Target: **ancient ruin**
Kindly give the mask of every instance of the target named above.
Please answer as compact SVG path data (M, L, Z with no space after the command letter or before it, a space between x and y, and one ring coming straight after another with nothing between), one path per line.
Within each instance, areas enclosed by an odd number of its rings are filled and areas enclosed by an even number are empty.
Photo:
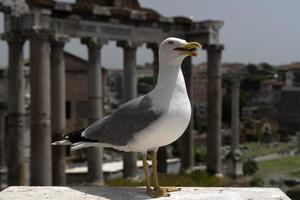
M26 185L25 181L24 158L22 135L24 128L24 118L25 106L24 97L23 52L23 44L28 39L30 43L31 83L31 151L31 185L65 185L65 179L65 149L61 147L56 147L51 150L51 140L57 140L65 130L65 76L63 50L64 46L70 38L80 38L83 45L88 48L89 67L88 72L89 118L90 124L102 115L101 71L101 49L109 40L117 41L117 45L124 49L124 102L136 96L136 50L144 43L153 51L154 59L154 71L157 75L158 51L158 44L165 38L169 36L184 38L189 41L198 41L205 46L208 54L208 114L208 162L207 166L209 171L213 173L220 173L221 86L220 71L221 54L223 47L219 40L219 31L224 22L211 20L203 21L195 21L186 17L166 17L150 9L142 8L137 0L128 1L124 0L78 0L74 3L57 2L52 0L0 0L0 11L4 13L5 19L5 25L2 39L8 43L9 53L9 90L8 105L9 127L10 147L8 169L8 185ZM103 182L103 178L101 166L102 150L97 148L88 149L87 156L90 181L95 182ZM193 166L192 136L190 127L181 139L182 143L190 148L184 150L184 157L182 157L183 168L187 169ZM124 154L124 176L134 176L136 172L136 155L132 153ZM184 67L186 82L190 92L192 85L190 81L191 73L191 60L187 60Z

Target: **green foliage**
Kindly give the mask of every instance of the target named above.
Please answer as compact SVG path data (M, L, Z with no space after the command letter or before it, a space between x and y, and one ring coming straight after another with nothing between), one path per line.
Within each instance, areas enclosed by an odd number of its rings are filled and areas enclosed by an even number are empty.
M195 117L194 120L194 124L193 122L194 126L194 129L201 133L202 131L203 133L206 129L206 126L204 120L198 119L200 118Z
M205 147L199 146L200 147L196 147L194 150L194 159L196 163L203 162L205 162L207 157L207 151Z
M274 77L275 71L274 66L270 65L267 63L261 63L260 65L261 69L261 73L262 73L268 76L273 77Z
M209 175L208 173L198 170L197 171L193 171L190 175L190 177L194 180L197 185L210 186L215 186L220 185L220 180L215 176Z
M246 69L247 73L241 83L241 88L244 92L245 91L252 93L256 92L260 89L260 85L262 81L269 79L273 77L274 77L275 72L274 67L266 63L262 63L258 65L250 64L246 65Z
M265 80L267 79L261 75L252 75L247 77L246 77L242 80L241 85L241 89L248 92L254 93L260 90L260 83Z
M266 176L266 175L273 176L274 174L278 175L294 177L300 178L300 172L299 168L300 164L300 156L292 156L290 157L286 157L274 160L265 161L261 162L258 163L259 169L259 174Z
M246 160L243 164L243 171L245 175L252 175L258 170L258 166L256 162L254 160L250 159Z
M293 171L289 172L289 173L291 176L300 178L300 169L296 169Z
M254 175L251 179L250 183L251 187L264 187L264 182L262 178L263 177L257 176L259 175Z
M251 131L246 131L245 135L247 143L248 142L258 142L259 138L257 134L252 134L254 133L250 130Z
M271 145L262 145L261 143L257 142L249 142L244 144L243 143L242 148L245 147L246 147L247 151L244 152L244 157L247 159L253 158L253 157L266 155L274 153L279 153L283 151L288 151L292 150L296 148L296 144L294 142L284 143L274 143Z
M212 175L209 175L208 173L197 170L198 171L195 171L190 174L185 173L168 175L159 175L159 181L160 185L165 186L177 186L196 187L200 187L225 186L226 184L226 180L221 180L216 177ZM127 180L123 178L117 178L115 179L107 180L106 183L109 186L145 186L145 180Z
M258 142L259 139L257 131L257 122L255 120L248 118L244 118L243 120L244 130L244 134L247 142Z

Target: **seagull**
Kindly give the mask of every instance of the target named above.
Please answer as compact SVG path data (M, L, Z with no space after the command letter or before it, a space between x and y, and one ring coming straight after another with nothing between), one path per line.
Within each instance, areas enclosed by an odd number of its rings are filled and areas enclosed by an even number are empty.
M177 140L184 132L190 122L191 114L191 106L187 91L183 74L181 69L181 65L184 59L188 56L197 56L197 48L202 48L198 42L188 42L178 38L171 37L164 40L159 47L159 71L157 84L152 91L147 94L131 100L123 105L108 116L101 118L86 128L65 134L62 141L53 142L53 145L72 145L71 149L74 150L92 146L99 146L105 148L112 148L126 152L139 152L143 154L143 164L146 181L146 193L152 197L157 197L170 196L168 192L178 191L181 189L174 187L160 187L157 174L157 152L159 147L165 146ZM154 181L153 189L151 186L148 171L147 152L152 150L152 163L153 169L152 173Z

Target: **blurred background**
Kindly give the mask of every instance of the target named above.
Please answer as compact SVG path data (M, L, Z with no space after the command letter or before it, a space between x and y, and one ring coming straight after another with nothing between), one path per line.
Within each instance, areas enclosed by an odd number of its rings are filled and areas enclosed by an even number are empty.
M214 0L171 0L159 1L133 0L129 1L83 0L12 0L0 0L0 30L1 34L0 49L0 159L0 181L2 189L10 185L78 185L89 184L117 186L128 185L144 185L140 155L123 153L109 149L94 149L72 152L65 147L51 148L50 141L60 139L63 133L85 127L100 117L109 114L129 99L148 93L155 86L158 69L158 45L165 37L174 36L203 44L204 48L199 51L200 57L186 60L183 69L189 94L193 107L193 119L183 138L159 151L159 169L162 185L195 186L244 186L279 187L291 197L296 194L300 183L300 45L299 1L293 0L286 2L278 0L266 1L253 0L248 2L235 0L220 1Z

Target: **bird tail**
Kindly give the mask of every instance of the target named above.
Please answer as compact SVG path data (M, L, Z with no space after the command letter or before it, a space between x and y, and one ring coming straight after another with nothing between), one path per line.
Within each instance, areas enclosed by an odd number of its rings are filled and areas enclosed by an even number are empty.
M97 141L82 137L82 132L86 129L81 129L79 130L78 130L67 133L63 136L63 140L54 142L53 141L52 145L71 145L71 151L73 151L84 148L94 146L99 146L99 144Z
M58 145L72 145L72 143L68 140L59 140L61 141L56 141L52 143L53 146Z
M71 151L79 150L79 149L95 146L99 146L99 144L94 142L77 142L79 143L75 143L71 145Z
M74 131L64 134L63 138L64 139L60 141L56 141L51 144L53 145L72 145L81 141L86 140L86 139L81 136L81 133L86 129L81 129Z

